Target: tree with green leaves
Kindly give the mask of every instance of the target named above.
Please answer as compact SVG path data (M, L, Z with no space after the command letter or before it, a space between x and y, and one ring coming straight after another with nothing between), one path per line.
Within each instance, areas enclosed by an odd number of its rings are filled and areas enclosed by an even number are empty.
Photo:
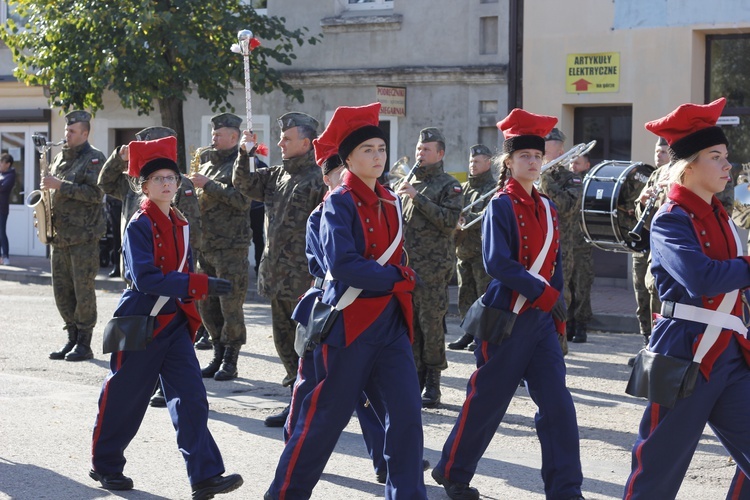
M236 81L243 81L243 57L231 51L231 45L237 42L238 30L251 29L262 45L251 52L252 90L260 95L279 89L292 99L303 101L302 91L284 82L279 71L269 66L270 61L290 65L295 57L294 48L305 43L316 44L320 39L307 34L307 28L288 29L283 17L260 15L243 0L13 0L15 14L0 33L0 37L11 50L16 63L15 76L26 84L48 86L50 93L50 104L68 110L72 108L89 109L95 112L103 108L103 93L110 90L118 95L123 107L137 110L139 114L150 114L157 103L163 124L178 132L180 163L184 165L184 144L183 103L192 92L208 102L216 113L232 110L228 100Z

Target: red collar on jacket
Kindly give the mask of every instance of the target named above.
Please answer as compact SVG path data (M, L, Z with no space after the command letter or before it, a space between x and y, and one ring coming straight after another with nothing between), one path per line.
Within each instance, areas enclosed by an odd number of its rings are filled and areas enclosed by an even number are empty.
M541 198L536 188L532 188L532 192L528 193L524 187L519 182L512 178L510 178L506 183L502 190L511 195L525 205L533 205L537 203L541 203Z
M149 200L145 200L141 205L141 209L148 217L152 224L154 252L154 263L165 273L176 270L186 250L182 228L188 225L187 220L178 212L174 208L170 208L170 216L165 215L158 206ZM183 271L187 272L187 262Z
M376 182L374 191L367 186L362 180L346 168L342 178L342 185L344 185L364 203L370 206L377 206L381 199L395 201L395 196L380 184Z

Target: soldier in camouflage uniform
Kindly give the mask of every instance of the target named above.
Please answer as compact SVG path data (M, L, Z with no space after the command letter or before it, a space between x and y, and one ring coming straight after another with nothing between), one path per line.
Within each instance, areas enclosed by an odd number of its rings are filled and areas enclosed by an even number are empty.
M652 294L646 285L646 277L650 263L650 251L645 253L632 253L632 274L634 291L637 304L636 315L638 319L640 332L643 338L643 346L648 345L653 323L653 313L659 313L660 303L656 291ZM659 137L655 145L654 160L657 171L664 172L663 166L669 164L668 144L663 138ZM639 197L634 206L636 218L640 219L648 198ZM644 227L642 238L648 238L651 220L658 207L655 206ZM661 174L654 171L643 188L647 188L654 185Z
M203 377L212 377L220 382L238 377L238 357L241 346L246 342L246 329L244 320L243 305L249 281L249 264L248 255L252 234L249 217L250 201L232 182L232 169L237 156L242 118L229 112L212 117L212 147L203 150L200 154L200 167L190 177L197 190L203 233L202 247L198 257L198 270L206 274L229 280L232 284L232 292L225 296L209 297L197 304L204 325L211 336L213 347L213 358L202 370Z
M258 288L260 293L271 300L272 326L275 346L286 371L282 386L291 386L295 380L299 358L294 349L296 323L290 317L299 297L309 288L312 277L309 275L305 250L305 235L307 218L322 200L326 189L320 169L315 162L312 140L317 137L318 121L305 113L291 112L283 115L277 120L282 134L278 143L282 153L283 164L257 170L253 149L248 153L242 148L235 164L233 179L235 185L246 197L265 203L267 239L259 270ZM284 426L289 409L288 405L281 413L266 418L265 425L272 427ZM252 133L246 130L243 143L255 142Z
M99 241L106 228L103 207L103 194L97 183L98 174L105 160L103 153L88 143L91 115L84 111L74 111L66 114L65 145L52 161L49 174L41 180L41 189L50 191L52 220L52 227L55 234L51 244L51 266L53 291L57 307L64 321L69 341L59 350L49 354L50 359L64 359L68 361L79 361L93 358L93 353L90 346L94 327L97 319L95 285L95 279L99 266Z
M416 157L421 164L410 184L405 177L393 187L401 197L403 205L405 248L409 258L409 266L415 270L420 280L413 292L414 314L414 337L413 350L420 381L423 386L422 401L424 407L433 407L439 404L441 396L440 385L441 371L448 367L445 352L445 317L448 307L448 284L453 274L455 250L454 232L463 206L462 189L457 180L444 171L445 138L437 128L425 128L420 133L420 139L416 148Z
M559 232L561 240L562 259L564 282L563 292L565 303L569 305L572 301L568 281L573 269L573 255L572 251L574 240L579 233L575 226L579 223L582 192L582 179L569 170L566 165L559 164L544 171L540 178L539 191L547 196L555 203L559 218ZM564 144L566 137L559 129L555 128L545 137L545 161L549 162L565 153ZM575 321L568 321L566 325L566 336L561 336L560 341L563 352L567 354L567 340L572 340L575 333Z
M568 322L572 322L574 326L574 335L570 340L574 343L584 343L587 339L587 324L592 319L591 297L590 293L594 279L592 245L586 242L582 227L580 214L582 199L579 197L571 229L576 233L571 239L571 246L569 250L572 260L571 274L564 277L571 294L571 301L568 305ZM577 157L570 164L570 171L582 179L590 169L590 156L586 154Z
M458 305L459 313L462 319L471 305L483 294L491 279L485 270L482 256L481 223L477 222L469 228L462 231L461 227L481 217L490 200L489 196L485 201L474 206L466 213L462 212L459 221L455 238L457 263L458 287ZM497 183L491 169L491 161L492 153L487 146L480 144L471 147L470 152L469 177L467 182L462 184L464 208L468 206L487 193L497 191ZM467 348L471 350L476 346L471 335L465 333L461 338L448 344L448 348L454 350L461 350Z

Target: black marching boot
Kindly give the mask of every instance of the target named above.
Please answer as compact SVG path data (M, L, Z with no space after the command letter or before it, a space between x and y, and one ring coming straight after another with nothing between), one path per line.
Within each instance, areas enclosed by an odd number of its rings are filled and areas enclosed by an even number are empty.
M571 319L567 320L566 323L566 336L568 342L572 341L572 340L575 335L575 320L571 318Z
M225 350L224 346L217 342L213 346L213 357L209 364L201 369L202 377L205 378L212 378L220 369Z
M425 380L424 390L422 393L422 406L426 408L434 408L440 403L441 399L440 383L441 375L441 371L434 369L427 369Z
M473 340L473 336L469 334L464 334L462 337L455 341L450 343L447 345L448 349L455 350L463 350L467 348Z
M223 361L219 369L215 374L213 378L218 381L225 381L237 378L238 374L237 366L240 347L239 345L227 345L224 349Z
M92 332L85 333L78 330L77 340L76 344L72 350L64 356L64 360L74 362L92 359L93 357L93 353L90 346L92 338Z
M194 344L195 349L202 350L208 350L212 348L212 343L209 335L207 331L203 325L201 325L198 330L196 336L196 340Z
M279 413L266 417L264 421L264 425L268 427L283 427L285 424L289 414L290 410L290 403ZM293 386L290 389L293 394Z
M575 333L571 341L573 343L585 343L587 340L587 331L586 326L588 325L582 324L575 324Z
M49 359L58 360L63 360L68 353L73 350L77 342L78 334L76 324L68 325L63 328L67 330L68 341L60 350L49 353Z

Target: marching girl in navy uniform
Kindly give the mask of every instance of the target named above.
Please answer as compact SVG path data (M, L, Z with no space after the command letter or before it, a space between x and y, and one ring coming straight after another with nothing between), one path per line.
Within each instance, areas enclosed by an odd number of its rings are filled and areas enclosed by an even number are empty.
M403 264L403 234L398 197L376 182L384 170L386 159L385 135L378 127L380 103L361 107L341 107L336 110L328 128L330 136L346 166L342 182L324 201L319 234L324 267L329 274L322 300L340 311L328 336L314 351L317 384L304 400L297 422L280 458L274 479L264 498L287 500L309 498L336 444L363 392L374 400L379 397L385 408L385 442L383 451L387 464L385 497L389 499L426 499L422 462L421 396L411 348L411 291L415 283L415 274Z
M313 303L322 296L326 272L324 268L322 250L319 237L320 222L323 206L322 202L308 217L306 235L306 251L309 271L314 280L312 286L303 296L293 312L292 318L299 323L298 329L304 329L308 323ZM355 409L368 452L372 459L377 480L382 483L386 482L387 472L385 460L383 456L384 436L384 425L377 415L385 416L385 412L379 400L369 401L363 394ZM289 440L297 421L302 404L305 398L317 384L313 351L308 349L299 360L297 378L293 387L289 414L283 430L285 443ZM341 183L344 167L338 155L338 144L327 143L328 136L325 132L313 141L316 160L322 171L324 182L329 189L324 198ZM377 405L379 412L374 409Z
M533 186L539 177L545 145L544 138L558 121L553 117L533 114L516 108L497 125L504 135L503 152L499 159L499 193L490 201L482 222L483 255L485 267L492 280L480 301L487 307L518 313L510 335L498 344L482 340L474 352L478 367L468 381L466 398L453 429L444 445L440 461L432 472L433 479L443 486L451 499L479 499L478 490L469 485L479 461L494 435L522 378L526 380L529 394L538 407L535 423L542 450L542 475L547 499L581 499L582 472L580 463L578 430L574 405L565 383L565 366L558 339L558 334L564 334L564 308L560 294L563 284L557 213L553 204Z
M125 490L133 488L133 481L122 474L125 463L124 451L137 432L146 410L155 384L160 379L177 437L178 446L184 457L194 500L212 498L216 494L234 491L244 482L238 474L222 476L225 471L221 455L207 427L208 407L206 393L193 345L195 333L201 322L194 301L213 295L227 294L232 286L228 281L194 273L185 217L170 205L179 185L180 173L176 163L177 142L174 136L151 141L129 143L129 174L146 197L126 228L122 246L126 279L132 284L124 292L113 316L148 316L159 300L165 301L157 315L152 339L144 349L114 352L110 359L110 371L102 387L93 434L91 476L109 490Z
M750 498L746 474L750 472L750 434L747 423L750 418L750 343L747 339L748 330L743 321L743 294L750 285L750 258L742 256L742 245L732 221L714 194L722 191L731 179L727 137L716 124L726 101L722 98L706 105L683 104L667 116L645 124L646 129L667 139L671 161L668 201L662 206L652 222L651 239L652 271L662 305L662 315L655 324L648 349L653 357L660 355L690 362L697 368L693 391L683 391L675 401L649 402L642 418L632 454L632 470L625 486L624 499L675 499L706 422L740 467L727 498Z

